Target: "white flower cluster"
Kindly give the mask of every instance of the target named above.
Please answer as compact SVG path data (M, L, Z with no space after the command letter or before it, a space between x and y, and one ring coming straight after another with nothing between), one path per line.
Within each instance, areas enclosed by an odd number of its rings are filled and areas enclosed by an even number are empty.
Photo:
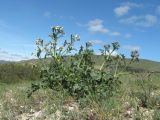
M43 40L39 38L39 39L36 40L36 45L44 46L43 45Z
M80 40L80 36L76 34L75 35L71 35L71 39L75 41L79 41Z
M54 26L56 27L52 27L53 32L58 33L64 34L64 30L63 27L59 26Z

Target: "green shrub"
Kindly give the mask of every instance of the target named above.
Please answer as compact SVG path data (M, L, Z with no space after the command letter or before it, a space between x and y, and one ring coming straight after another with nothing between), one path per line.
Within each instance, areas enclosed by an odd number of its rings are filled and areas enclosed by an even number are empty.
M36 55L42 62L44 57L45 59L49 58L51 60L49 64L43 64L40 71L41 74L40 77L42 81L38 84L32 84L31 88L28 92L28 98L32 93L41 88L49 88L55 91L66 91L72 96L76 98L76 99L83 98L89 95L90 96L98 98L99 100L108 98L112 96L119 91L119 89L121 82L119 78L122 74L126 74L125 70L128 65L129 64L134 61L137 60L139 55L137 51L133 51L131 55L132 59L129 63L126 63L125 56L121 54L112 57L112 53L117 51L120 47L118 42L115 42L110 45L108 44L104 45L104 48L100 50L104 58L104 62L100 66L100 68L95 68L95 62L93 61L94 51L92 47L91 43L87 42L85 46L80 46L79 50L74 49L74 43L80 40L80 37L77 35L71 35L70 41L65 40L62 46L58 48L58 45L63 41L59 41L59 38L63 36L64 32L63 27L57 26L52 28L52 33L50 36L52 40L48 43L46 45L42 39L38 39L36 42L37 48ZM66 56L69 56L70 62L66 66Z
M32 66L26 63L27 64L15 63L10 63L6 64L1 64L0 67L0 82L5 83L15 83L25 80L37 80L39 77L38 69L34 68L32 68Z

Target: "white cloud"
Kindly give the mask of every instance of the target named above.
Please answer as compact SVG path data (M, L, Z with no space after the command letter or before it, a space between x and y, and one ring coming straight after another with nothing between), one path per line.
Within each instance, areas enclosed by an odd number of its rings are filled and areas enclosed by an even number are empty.
M124 15L127 14L130 9L130 7L128 6L121 6L116 8L115 7L114 11L117 16L119 16L119 17Z
M49 11L47 11L43 13L43 16L47 18L50 18L51 16L51 12Z
M118 7L114 9L114 14L115 12L116 16L120 17L125 15L129 12L131 8L140 7L143 5L135 3L130 2L126 2L124 3L123 3Z
M146 27L151 27L155 25L156 25L157 21L158 23L157 17L153 15L147 14L148 15L138 16L132 16L128 18L124 19L122 19L118 22L126 24L132 24L137 26Z
M93 44L100 44L104 43L100 40L92 40L88 41L91 42Z
M128 33L127 34L126 33L124 37L127 39L131 38L132 35Z
M86 27L86 24L81 24L83 23L76 22L75 24L80 27Z
M76 23L78 26L83 27L83 26L87 26L89 31L92 33L98 33L96 32L103 33L108 33L108 35L113 36L117 36L121 35L121 33L116 31L113 31L109 29L108 30L105 26L104 28L103 21L104 20L99 19L96 19L89 21L87 25L84 25L80 23Z
M26 56L18 54L10 53L8 51L2 50L0 48L0 60L11 61L16 61L27 60L33 58L30 56Z
M88 29L89 31L93 33L99 32L100 33L106 33L110 31L108 29L104 27L103 22L103 20L99 19L95 19L90 21L89 21L88 25L87 23Z
M123 48L124 49L132 51L135 50L140 50L140 46L136 46L128 45L124 45Z

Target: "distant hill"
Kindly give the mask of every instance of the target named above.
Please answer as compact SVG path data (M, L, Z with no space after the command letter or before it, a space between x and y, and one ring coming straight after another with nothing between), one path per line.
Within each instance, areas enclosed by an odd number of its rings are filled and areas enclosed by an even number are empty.
M10 63L10 61L0 60L0 64Z
M40 61L37 59L33 59L29 60L16 62L13 62L0 60L0 84L1 82L6 83L12 83L24 80L38 80L39 78L39 68L33 68L32 65L35 64L40 64L40 65L44 63L49 63L50 59ZM146 72L156 72L160 73L160 62L150 61L151 60L140 59L140 61L132 64L132 65L127 68L127 71L132 71L137 73ZM104 60L104 58L103 57L99 55L95 55L94 57L93 55L93 59L96 63L95 67L98 68L100 68ZM67 57L66 64L66 65L68 64L70 60L68 59L71 57ZM129 59L126 60L129 61Z
M141 69L148 71L151 71L160 72L160 62L153 61L144 59L140 59L140 61L136 63L133 63L131 66L132 68Z
M153 61L144 59L140 59L139 62L136 62L132 64L132 65L128 68L132 70L145 71L156 71L160 72L160 62ZM96 63L96 67L100 67L104 60L104 58L100 55L95 55L93 58L93 59ZM39 60L37 59L31 59L29 60L25 60L17 62L15 63L23 64L28 63L26 64L31 64L31 65L35 63L39 63ZM0 60L0 64L8 63L12 63L9 61ZM49 58L48 60L44 60L43 62L48 61L49 63ZM129 61L129 59L126 60Z
M154 71L158 72L156 71L160 72L160 62L153 61L144 59L140 59L139 62L136 62L132 64L129 68L130 70L141 71L139 72L144 71ZM104 60L104 59L105 58L100 55L95 55L93 58L93 59L96 63L96 67L100 67ZM38 60L36 59L33 59L29 60L19 62L21 63L30 63L28 64L38 63ZM126 60L129 61L129 59Z
M143 71L153 71L160 72L160 62L153 61L144 59L140 59L139 62L132 63L132 65L130 67L131 69ZM104 58L103 57L99 55L95 55L94 60L96 61L97 65L98 66L103 63ZM129 60L128 58L127 61Z

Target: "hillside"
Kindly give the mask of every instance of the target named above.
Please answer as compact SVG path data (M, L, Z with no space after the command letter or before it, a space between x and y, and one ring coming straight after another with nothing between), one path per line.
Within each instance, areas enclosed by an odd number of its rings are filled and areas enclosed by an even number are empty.
M0 64L11 63L9 61L1 60L0 59Z
M37 62L40 66L43 63L48 63L49 61L49 59L45 60L42 60L41 62L36 59L34 59L30 60L17 62L13 62L1 61L0 64L0 82L11 83L12 83L25 80L35 80L39 79L39 74L38 69L32 67L33 64L37 64ZM146 71L155 72L160 72L160 62L158 62L147 60L141 59L140 61L132 64L127 70L130 71L137 72L139 72L137 73ZM100 68L101 64L103 63L104 59L102 56L94 56L93 59L96 63L95 67L98 68ZM67 63L68 65L69 60L68 58L66 65ZM127 61L129 60L128 58Z
M149 60L141 59L140 62L136 63L134 63L133 62L132 67L139 69L141 68L142 69L149 71L155 71L160 72L160 62L157 62Z
M140 59L139 62L137 62L133 63L130 67L134 69L140 69L146 71L156 71L160 72L160 62L153 61L144 59ZM102 56L100 56L96 55L94 58L95 62L96 60L97 66L100 64L102 64L103 60L104 60ZM127 61L129 60L128 58Z
M132 65L130 67L134 69L138 69L146 71L156 71L160 72L160 62L148 60L146 59L140 59L139 62L132 63ZM97 67L101 65L103 63L104 59L103 57L99 55L95 55L93 58L93 59L96 63L96 65ZM31 59L29 60L25 60L17 62L18 63L23 64L27 64L25 63L32 65L39 62L38 61L37 59ZM12 62L0 60L0 64L10 63ZM129 59L126 60L129 61Z

